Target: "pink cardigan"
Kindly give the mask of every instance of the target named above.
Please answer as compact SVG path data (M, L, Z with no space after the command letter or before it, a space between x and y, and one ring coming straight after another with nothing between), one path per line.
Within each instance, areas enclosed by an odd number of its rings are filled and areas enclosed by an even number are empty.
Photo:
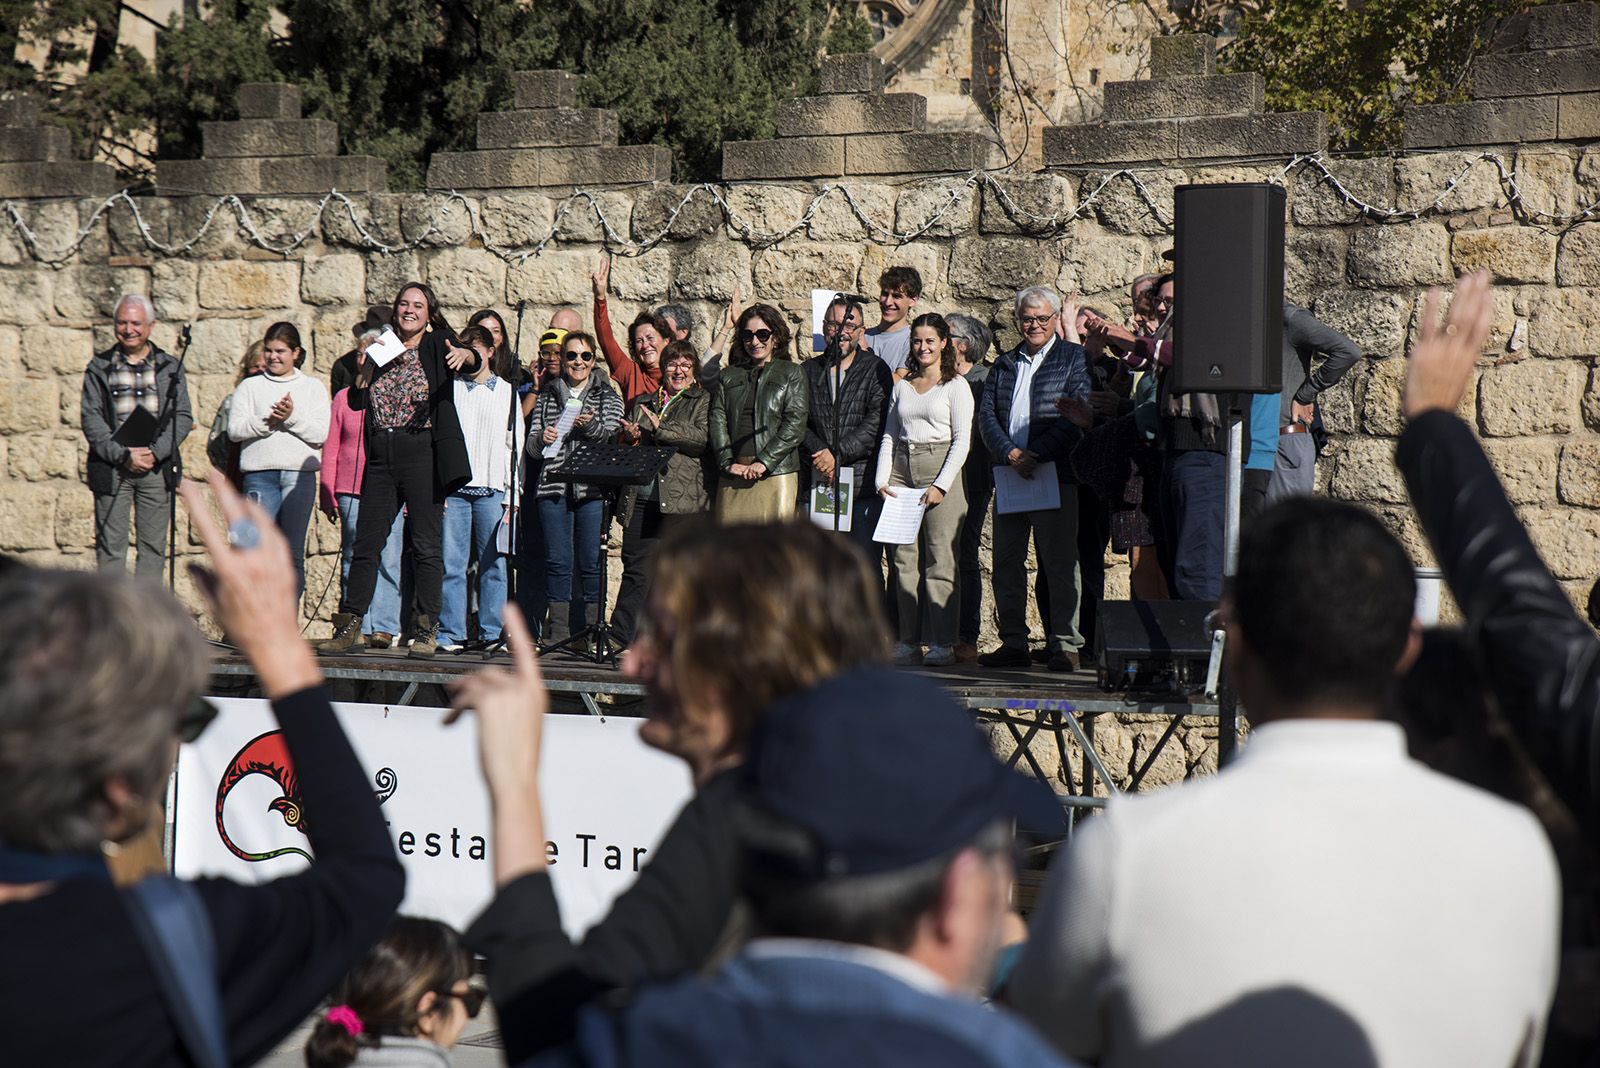
M335 510L337 495L360 495L365 464L364 427L365 411L353 411L348 404L348 389L342 389L334 396L331 406L328 433L322 452L320 499L324 510Z

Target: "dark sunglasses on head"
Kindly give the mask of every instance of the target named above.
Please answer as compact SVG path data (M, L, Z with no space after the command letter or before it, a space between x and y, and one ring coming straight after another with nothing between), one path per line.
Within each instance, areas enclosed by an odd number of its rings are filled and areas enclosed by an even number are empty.
M439 992L442 997L456 998L462 1001L469 1019L475 1019L479 1014L486 999L486 991L472 986L464 993L458 993L452 990Z
M565 359L572 360L577 360L592 361L596 358L592 350L568 350L563 354Z
M747 329L742 332L743 339L747 341L756 341L764 343L770 340L773 335L773 331L766 329Z
M177 730L178 737L185 744L193 743L199 738L216 717L219 710L214 704L205 698L197 696L191 702L188 708L179 720Z

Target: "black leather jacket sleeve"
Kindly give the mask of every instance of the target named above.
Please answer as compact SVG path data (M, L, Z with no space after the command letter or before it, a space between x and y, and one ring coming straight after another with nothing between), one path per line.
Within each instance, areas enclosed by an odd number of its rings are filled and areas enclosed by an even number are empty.
M1578 614L1536 550L1472 431L1453 414L1437 411L1421 415L1402 433L1396 459L1439 564L1462 610L1504 714L1549 781L1584 826L1591 843L1600 842L1600 638Z

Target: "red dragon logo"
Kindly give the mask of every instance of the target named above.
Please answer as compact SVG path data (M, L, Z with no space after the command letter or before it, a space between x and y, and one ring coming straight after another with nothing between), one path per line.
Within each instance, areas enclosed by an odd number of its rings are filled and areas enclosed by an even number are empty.
M231 761L219 784L215 805L216 826L222 842L236 856L247 861L258 862L286 855L298 855L308 860L313 859L306 850L293 846L257 853L246 852L233 842L225 826L224 809L227 797L241 780L252 774L262 774L274 781L282 791L282 795L270 802L267 808L280 813L286 825L305 835L307 831L297 776L281 729L259 735L243 746ZM376 795L380 804L387 801L397 789L397 776L391 768L384 767L375 774Z

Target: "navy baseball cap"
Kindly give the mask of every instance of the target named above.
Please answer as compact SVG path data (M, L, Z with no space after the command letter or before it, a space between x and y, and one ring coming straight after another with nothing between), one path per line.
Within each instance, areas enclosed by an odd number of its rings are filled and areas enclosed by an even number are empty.
M1016 820L1023 830L1055 837L1065 833L1064 811L1049 786L1002 765L969 715L939 684L908 673L875 667L851 671L775 703L757 724L745 766L745 810L740 829L747 851L766 866L777 863L795 877L821 879L899 870L947 854L975 840L984 829L999 820Z

